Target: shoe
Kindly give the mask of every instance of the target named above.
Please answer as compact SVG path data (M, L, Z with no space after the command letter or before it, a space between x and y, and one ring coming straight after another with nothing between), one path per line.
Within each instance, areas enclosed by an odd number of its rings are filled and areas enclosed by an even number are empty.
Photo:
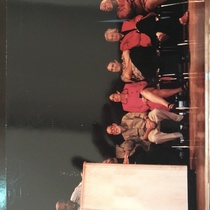
M184 140L189 140L189 130L184 128L185 129L181 129L180 132L182 134L183 138L180 138Z
M188 92L189 90L189 82L187 81L185 82L184 82L182 86L181 85L182 90Z
M187 114L186 115L185 114L183 118L179 123L182 125L187 125L185 124L189 125L189 115Z
M168 108L172 111L176 110L177 107L176 104L173 104L169 103L168 106Z
M156 35L159 42L161 43L168 40L169 38L170 37L166 34L161 32L157 32Z
M189 11L186 11L182 17L180 18L179 19L180 24L182 25L186 25L188 23L189 19Z

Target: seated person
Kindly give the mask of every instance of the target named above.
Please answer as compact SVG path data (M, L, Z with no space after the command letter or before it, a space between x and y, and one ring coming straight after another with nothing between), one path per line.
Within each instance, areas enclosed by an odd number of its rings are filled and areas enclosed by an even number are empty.
M138 69L136 67L131 61L130 64L129 68L126 67L124 62L121 63L116 60L113 61L109 62L107 66L107 70L114 73L121 73L121 79L122 81L127 83L131 83L139 81L145 80L145 78L142 74L142 72Z
M117 12L117 14L118 18L123 19L130 19L134 17L139 14L145 14L153 10L160 5L167 1L168 0L102 0L100 4L100 10L108 12L113 10L116 6Z
M130 157L134 154L137 147L141 145L137 142L139 141L132 140L128 140L126 141L125 141L121 144L120 145L116 145L116 158L109 158L104 160L103 163L118 163L118 159L123 159L123 164L129 164L129 157Z
M120 163L127 164L176 164L178 165L185 164L188 162L185 160L181 160L179 157L179 151L170 147L165 147L164 145L156 144L151 143L150 146L149 151L145 151L139 144L138 146L138 141L132 140L128 140L119 145L116 145L116 157L110 157L104 160L103 163L112 164ZM128 155L125 154L130 154Z
M156 13L151 12L145 16L139 15L132 19L123 22L120 32L117 28L107 29L105 32L105 40L109 42L115 42L120 41L120 50L123 51L129 50L135 47L151 47L151 46L155 47L157 44L157 40L162 43L166 41L170 38L171 39L177 39L177 34L181 29L181 25L185 25L188 20L188 11L180 18L171 18L163 20L162 24L157 24L156 17ZM160 26L158 29L158 25Z
M156 72L158 68L158 62L156 54L156 52L154 52L153 48L149 47L145 48L141 47L137 47L130 50L123 51L121 58L122 59L122 63L120 63L116 60L109 62L107 66L107 70L111 72L121 72L121 79L122 81L130 83L139 81L144 80L151 81L149 82L154 82L156 78Z
M115 135L123 134L122 135L125 141L127 141L131 139L135 139L145 150L145 151L149 151L151 142L157 144L161 144L179 138L182 140L184 139L184 135L183 131L178 132L166 133L162 132L160 129L160 122L165 119L171 120L179 123L182 124L184 120L184 116L176 114L172 112L169 112L165 110L158 109L154 109L147 114L148 113L128 113L122 117L121 124L119 124L113 123L112 125L108 126L106 130L108 134ZM129 153L125 155L130 155L130 153Z
M185 83L182 87L171 89L155 89L154 87L146 86L149 84L145 81L139 81L141 82L126 84L124 87L122 92L121 93L117 91L117 92L110 95L109 99L114 102L121 102L122 104L123 110L129 112L144 112L158 108L166 110L172 110L176 108L175 104L172 104L168 102L164 99L181 92L188 89Z

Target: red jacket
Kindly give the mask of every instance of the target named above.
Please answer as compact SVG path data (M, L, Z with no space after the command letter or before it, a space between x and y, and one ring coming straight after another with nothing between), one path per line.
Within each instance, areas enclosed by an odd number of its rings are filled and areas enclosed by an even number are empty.
M127 21L123 22L121 29L121 33L131 30L133 31L128 32L122 39L120 43L120 50L123 51L128 50L132 48L140 46L145 47L151 46L152 45L150 37L143 33L139 32L136 28L136 23L142 20L147 17L157 15L154 13L149 13L147 16L139 15L132 19Z
M144 81L142 81L140 82L128 84L125 85L123 90L122 93L127 93L128 95L126 100L121 101L122 105L124 111L131 112L147 112L145 111L156 109L156 108L165 110L169 111L169 108L166 107L160 104L154 103L150 101L147 101L147 104L144 103L140 97L140 92L145 88L148 83Z

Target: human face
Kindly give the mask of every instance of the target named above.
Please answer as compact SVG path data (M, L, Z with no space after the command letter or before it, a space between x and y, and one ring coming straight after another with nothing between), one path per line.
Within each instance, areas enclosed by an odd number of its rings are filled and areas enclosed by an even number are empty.
M113 5L111 1L109 0L103 0L100 5L100 10L108 12L112 10L113 9Z
M121 127L118 125L114 123L113 124L107 127L107 133L113 135L117 135L121 134Z
M104 159L103 163L107 163L111 164L112 163L117 163L118 162L116 158L109 158L105 160Z
M111 72L117 72L121 71L121 65L117 60L113 60L115 61L109 63L107 67L107 70Z
M116 42L120 40L122 36L121 33L120 33L117 31L112 31L114 32L109 32L107 35L107 39L111 42Z
M121 96L119 92L117 92L112 94L109 96L109 99L114 102L120 102L121 100Z

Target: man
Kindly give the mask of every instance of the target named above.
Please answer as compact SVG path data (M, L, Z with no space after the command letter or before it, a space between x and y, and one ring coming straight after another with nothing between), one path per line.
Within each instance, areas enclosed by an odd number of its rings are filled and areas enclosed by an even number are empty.
M134 17L139 14L145 14L153 10L159 6L160 5L167 1L168 0L102 0L102 1L100 4L100 10L108 12L114 10L112 9L117 8L117 14L118 18L123 19L130 19Z
M184 90L188 88L184 86L179 88L169 89L158 89L146 88L147 82L145 81L140 81L140 82L128 84L125 85L122 92L121 93L117 91L117 92L110 95L109 99L114 102L121 102L122 104L123 110L129 112L145 112L149 110L153 110L157 108L166 110L170 110L170 105L172 105L163 99L163 98L167 98L178 93L183 91Z
M157 144L161 144L178 138L182 139L184 138L182 133L180 132L167 133L161 132L160 127L160 122L165 119L171 120L177 122L181 122L181 124L184 117L180 115L170 112L164 110L156 109L152 110L154 111L149 112L149 114L145 113L128 113L123 116L120 126L115 123L111 124L113 125L108 126L106 130L108 134L117 135L122 134L123 137L125 141L129 140L134 139L139 141L139 143L150 142Z
M70 197L70 200L69 201L61 200L56 203L56 210L80 210L80 204L81 196L82 184L82 180L74 190ZM81 176L82 178L82 174L81 172Z
M82 180L74 190L72 194L71 193L70 201L71 201L77 204L78 206L78 210L81 208L79 208L80 204L81 196L82 184ZM81 172L81 176L82 178L82 174Z
M137 147L141 145L140 144L139 141L132 140L129 140L125 141L121 144L120 145L116 145L116 158L111 158L111 157L104 160L103 163L118 163L118 159L123 159L123 164L128 164L130 163L129 158L131 156L134 154Z
M181 165L179 164L185 164L186 162L181 160L179 157L179 151L176 150L169 147L166 147L162 145L152 144L151 142L149 149L149 151L145 151L138 143L138 141L134 140L128 140L119 145L116 145L116 158L112 157L108 158L103 161L103 163L112 164L122 163L125 164L175 164Z
M59 200L56 204L56 210L77 210L78 208L77 204L71 201Z

